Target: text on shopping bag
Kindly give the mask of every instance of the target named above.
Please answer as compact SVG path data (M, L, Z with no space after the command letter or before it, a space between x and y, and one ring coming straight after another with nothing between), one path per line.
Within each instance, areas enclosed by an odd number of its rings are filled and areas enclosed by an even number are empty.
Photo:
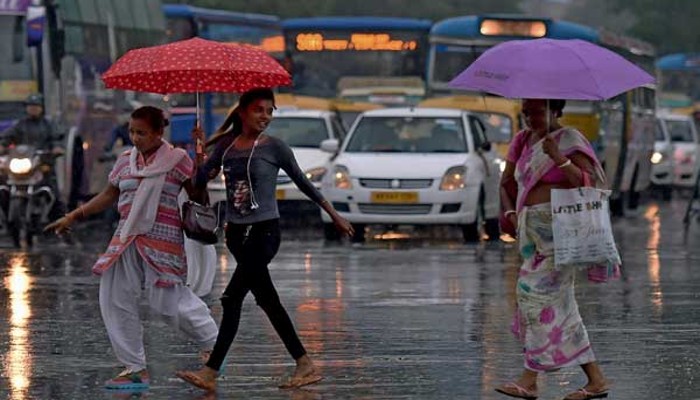
M613 235L609 212L609 204L608 200L609 192L593 188L578 188L576 189L558 189L552 190L552 224L555 252L555 265L561 265L620 264L620 259Z

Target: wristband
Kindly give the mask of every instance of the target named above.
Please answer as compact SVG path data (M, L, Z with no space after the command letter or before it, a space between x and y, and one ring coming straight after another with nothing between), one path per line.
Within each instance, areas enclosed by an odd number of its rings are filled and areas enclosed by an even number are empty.
M557 166L560 169L562 169L568 166L572 165L572 163L571 159L567 159L567 161Z
M507 210L509 211L505 211L504 214L507 218L510 214L516 214L518 213L514 210Z

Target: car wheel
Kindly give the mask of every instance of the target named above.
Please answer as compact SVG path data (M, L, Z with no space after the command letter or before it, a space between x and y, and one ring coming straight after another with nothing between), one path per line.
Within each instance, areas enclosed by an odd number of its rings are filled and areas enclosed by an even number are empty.
M462 226L463 239L467 243L472 243L479 242L481 237L481 226L485 216L485 212L484 203L485 201L483 187L480 191L479 196L476 215L476 220L472 223L466 224ZM498 231L498 220L496 220L496 227Z
M366 225L364 224L352 224L354 230L354 234L351 239L352 243L364 243L365 241L365 233Z
M485 232L489 237L488 241L498 241L500 238L500 233L499 218L492 218L490 219L486 219L485 224Z
M466 243L474 243L479 242L480 238L479 221L480 221L477 217L477 221L473 223L462 225L461 230L462 228L463 238Z
M326 241L340 241L341 237L340 234L335 227L336 226L332 223L325 223L323 224L324 232L324 237Z
M670 201L672 199L673 195L673 191L672 187L668 186L664 186L661 190L662 199L666 201Z
M629 191L628 196L628 208L631 210L636 210L639 206L641 194L637 191L635 191L636 184L638 173L638 167L635 167L632 180Z

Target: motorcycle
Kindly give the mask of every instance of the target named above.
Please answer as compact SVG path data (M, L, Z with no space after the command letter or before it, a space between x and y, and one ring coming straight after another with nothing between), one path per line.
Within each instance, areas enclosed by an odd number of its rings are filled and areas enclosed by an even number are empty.
M50 182L53 170L54 160L58 155L50 151L36 149L30 145L19 145L10 150L3 166L3 174L6 178L5 184L0 186L0 198L5 199L8 204L3 204L7 229L16 247L20 247L23 233L28 246L32 246L34 238L49 221L49 214L55 204L57 195L54 191Z

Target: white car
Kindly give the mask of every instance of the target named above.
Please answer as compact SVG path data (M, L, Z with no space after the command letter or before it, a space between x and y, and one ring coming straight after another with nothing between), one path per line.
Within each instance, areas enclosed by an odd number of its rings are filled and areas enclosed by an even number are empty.
M651 158L652 166L651 181L655 188L660 190L664 199L670 199L672 195L672 190L674 179L674 169L675 165L674 156L674 143L672 143L671 138L661 119L657 118L656 131L655 136L654 151Z
M663 128L667 133L673 145L674 173L674 185L678 187L693 187L697 179L700 168L700 144L698 140L698 134L692 117L684 115L661 113L659 119Z
M319 145L325 140L332 139L343 140L345 132L337 113L330 111L306 110L281 108L276 110L272 121L264 133L281 139L290 146L300 167L319 190L321 179L326 171L326 165L331 155L321 150ZM277 201L308 201L307 197L298 189L284 171L280 170L277 182ZM208 187L211 205L226 200L225 184L221 173L217 178L210 182Z
M486 222L486 232L492 240L498 239L499 187L500 174L499 161L486 138L483 122L474 114L462 110L428 108L392 108L364 112L358 117L342 146L335 140L327 140L321 145L324 150L337 154L328 165L329 173L323 177L322 192L340 214L355 226L356 234L354 241L364 241L365 225L408 225L439 224L461 226L466 241L479 241L482 222ZM330 219L322 212L327 239L335 239Z

